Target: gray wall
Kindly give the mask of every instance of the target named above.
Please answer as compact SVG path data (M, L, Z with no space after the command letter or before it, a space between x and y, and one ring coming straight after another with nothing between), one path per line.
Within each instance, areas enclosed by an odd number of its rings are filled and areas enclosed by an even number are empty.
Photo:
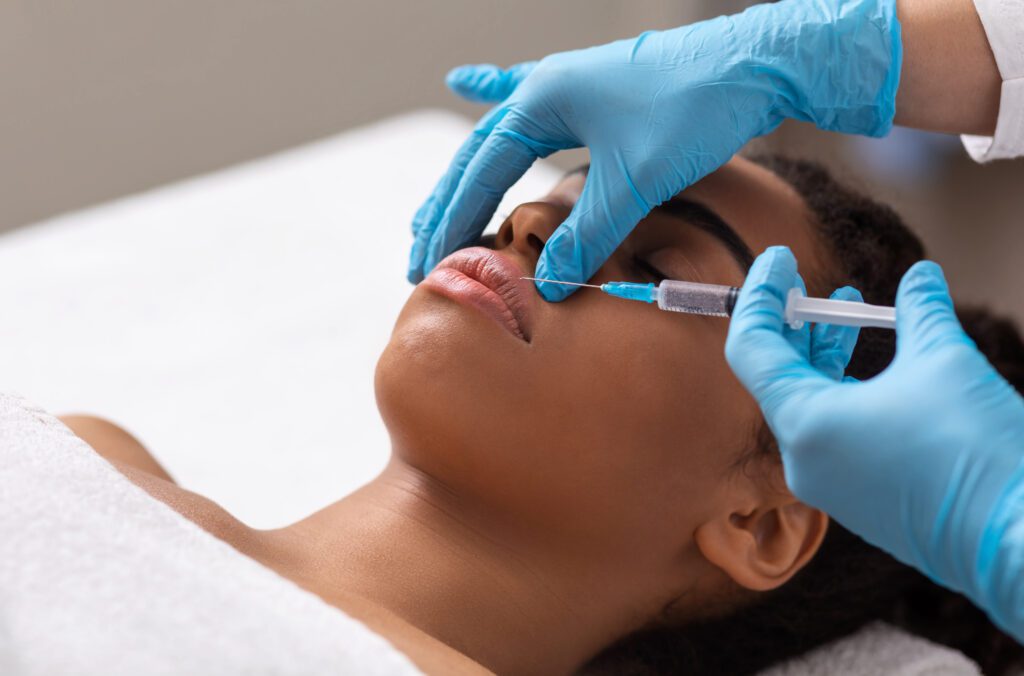
M0 118L0 229L278 150L396 112L423 106L451 106L477 115L479 109L454 101L442 84L447 69L462 62L510 63L540 57L549 52L630 36L646 28L678 25L697 15L685 2L578 0L509 2L462 0L431 2L349 2L317 0L189 0L157 2L153 0L16 0L0 3L0 81L3 85L3 111Z
M0 134L0 230L282 149L387 115L422 106L446 106L474 115L480 109L454 100L443 88L443 75L453 64L484 61L505 64L686 22L739 8L743 1L580 0L500 2L496 0L445 0L395 3L312 0L91 0L11 0L0 4L0 80L3 95ZM791 125L767 142L776 149L815 156L860 177L872 191L892 201L924 236L933 253L947 268L959 297L988 302L1024 321L1024 226L1024 162L979 168L949 146L922 156L913 170L892 170L909 151L897 144L868 146Z

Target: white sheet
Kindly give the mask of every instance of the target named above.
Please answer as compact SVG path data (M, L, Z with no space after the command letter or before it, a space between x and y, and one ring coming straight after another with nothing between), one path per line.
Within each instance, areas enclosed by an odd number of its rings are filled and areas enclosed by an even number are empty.
M0 372L4 391L16 391L53 412L85 411L111 418L138 436L181 484L209 497L253 527L276 527L305 515L370 480L386 461L389 444L376 412L372 386L373 367L410 288L404 278L413 215L472 126L469 121L448 112L422 110L254 162L55 219L0 237ZM509 194L498 213L544 193L561 173L540 162Z

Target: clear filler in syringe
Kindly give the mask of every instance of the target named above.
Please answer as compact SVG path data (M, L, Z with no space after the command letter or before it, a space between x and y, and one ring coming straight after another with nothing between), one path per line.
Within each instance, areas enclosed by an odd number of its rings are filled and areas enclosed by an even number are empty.
M738 287L673 280L664 280L659 285L624 282L610 282L599 285L567 282L529 277L522 279L597 289L616 297L656 304L662 310L709 316L731 317L740 291ZM800 288L793 288L788 292L784 318L791 328L798 329L806 322L865 327L895 329L895 308L868 304L861 302L806 297Z

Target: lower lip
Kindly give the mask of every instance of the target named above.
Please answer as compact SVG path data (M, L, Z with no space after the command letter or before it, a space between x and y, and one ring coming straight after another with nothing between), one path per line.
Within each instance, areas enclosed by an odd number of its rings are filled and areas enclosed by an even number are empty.
M438 268L429 274L421 285L462 304L475 308L492 318L518 338L525 341L525 336L514 315L502 298L494 291L480 282L452 268Z

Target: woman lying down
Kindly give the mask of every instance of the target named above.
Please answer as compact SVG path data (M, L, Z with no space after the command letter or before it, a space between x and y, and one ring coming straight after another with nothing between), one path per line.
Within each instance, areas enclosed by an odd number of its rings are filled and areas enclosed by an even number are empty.
M723 356L726 320L675 314L585 291L557 304L547 304L521 276L532 273L544 243L569 212L584 183L585 170L569 174L542 200L518 206L486 246L463 250L446 259L409 297L376 369L376 395L393 444L391 462L376 480L298 523L274 530L252 530L206 498L181 488L132 437L101 419L69 415L63 421L131 480L207 531L379 632L429 673L751 673L882 620L966 653L992 674L1021 659L1021 650L972 606L860 540L787 492L776 446L753 401L732 374ZM842 187L816 166L777 158L736 159L650 214L598 272L593 281L682 279L740 286L756 252L776 243L793 249L812 296L849 284L861 290L867 302L892 304L901 274L924 254L921 245L891 210ZM1024 381L1024 347L1012 326L979 313L964 314L965 325L1002 374L1019 388ZM864 379L884 369L895 349L891 332L865 330L846 373ZM840 347L823 353L820 366L840 378L846 357Z

